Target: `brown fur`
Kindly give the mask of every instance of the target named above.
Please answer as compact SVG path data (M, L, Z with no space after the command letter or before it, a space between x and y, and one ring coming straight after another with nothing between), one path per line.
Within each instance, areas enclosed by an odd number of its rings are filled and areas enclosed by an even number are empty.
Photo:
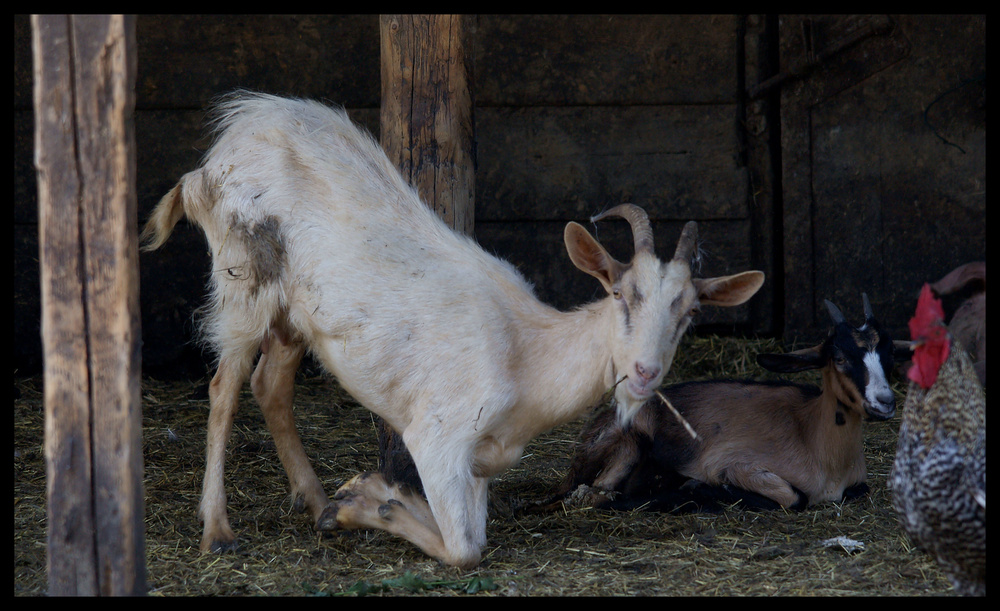
M688 480L713 487L730 487L760 495L787 509L838 500L853 490L859 490L866 480L861 423L865 418L883 419L892 415L894 402L887 385L881 392L877 409L869 405L867 392L857 383L869 384L869 376L864 373L866 355L878 349L886 378L892 367L892 357L884 358L894 343L871 316L867 300L865 325L858 330L840 321L824 344L784 355L760 355L757 362L780 372L822 368L823 388L780 382L724 381L693 382L660 389L669 402L698 434L696 440L658 397L643 404L630 426L621 426L607 414L599 416L581 434L581 442L567 477L558 493L563 497L582 484L616 494L618 499L636 505L643 495L654 497L665 492L676 492ZM591 495L598 505L610 506L615 494Z

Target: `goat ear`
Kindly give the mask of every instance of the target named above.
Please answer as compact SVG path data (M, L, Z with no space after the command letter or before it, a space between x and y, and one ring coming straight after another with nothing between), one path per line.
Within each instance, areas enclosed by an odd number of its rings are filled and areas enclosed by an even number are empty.
M973 262L964 264L951 271L939 280L931 285L932 290L939 295L947 295L957 292L962 289L968 284L975 281L981 282L985 291L985 261Z
M762 367L770 371L781 373L792 373L821 368L825 365L825 360L820 350L821 346L814 347L786 353L760 354L756 357L757 363Z
M735 275L706 279L694 278L693 282L699 296L699 300L702 305L710 305L728 307L740 305L750 299L761 287L765 278L764 273L759 271L746 271Z
M600 280L607 291L611 294L613 285L618 281L624 270L625 266L613 258L584 227L574 222L569 222L566 227L564 233L564 239L568 254L576 267Z

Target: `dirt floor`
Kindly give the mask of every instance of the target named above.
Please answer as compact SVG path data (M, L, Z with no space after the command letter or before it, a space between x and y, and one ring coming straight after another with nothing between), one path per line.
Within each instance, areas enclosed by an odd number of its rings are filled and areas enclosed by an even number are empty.
M951 595L950 584L930 557L913 547L899 529L886 485L894 454L899 418L868 425L865 439L871 494L853 501L794 512L727 509L717 514L678 515L572 509L545 515L525 514L522 508L549 495L566 471L582 421L558 428L529 445L519 466L503 474L492 484L487 546L482 564L471 572L443 566L404 541L375 530L316 534L306 516L292 512L286 480L264 422L247 389L229 447L226 478L230 517L241 542L236 552L203 555L197 550L201 529L196 513L204 467L205 428L208 411L207 380L180 383L143 379L146 513L145 534L149 594L156 596L248 595L315 596L361 595L498 596L676 596L707 595L852 596ZM42 379L15 379L14 452L14 596L37 596L46 594L46 533ZM375 429L370 414L345 395L334 381L314 371L304 371L297 386L296 418L305 446L329 494L359 471L377 468ZM782 350L774 340L742 340L688 336L667 382L718 376L769 377L752 360L756 352ZM861 543L857 548L823 544L837 536ZM897 407L903 408L903 385L896 379ZM817 378L802 374L792 379L815 382Z

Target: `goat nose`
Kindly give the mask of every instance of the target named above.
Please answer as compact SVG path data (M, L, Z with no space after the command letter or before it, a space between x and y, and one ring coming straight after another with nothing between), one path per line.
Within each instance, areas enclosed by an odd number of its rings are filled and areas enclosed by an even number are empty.
M636 372L645 382L656 378L661 373L661 368L657 365L643 364L639 362L636 362L635 367Z

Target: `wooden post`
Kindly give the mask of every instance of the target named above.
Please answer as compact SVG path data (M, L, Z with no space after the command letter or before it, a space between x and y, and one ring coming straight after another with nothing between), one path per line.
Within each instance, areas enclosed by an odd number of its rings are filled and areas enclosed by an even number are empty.
M134 16L32 16L34 71L35 159L37 169L44 370L45 434L48 511L48 574L50 595L135 595L145 593L141 426L137 224L133 111L136 60Z
M383 148L410 183L416 187L424 202L436 211L449 226L468 235L474 234L474 188L475 178L473 106L471 93L470 16L450 15L382 15L380 19L381 65L381 96L380 139ZM380 471L392 481L405 482L420 490L420 482L414 465L399 435L379 419L378 433L379 441Z
M474 135L473 108L470 91L469 24L470 16L448 15L383 15L380 19L381 56L381 96L380 141L387 154L422 197L451 227L470 235L474 233Z

